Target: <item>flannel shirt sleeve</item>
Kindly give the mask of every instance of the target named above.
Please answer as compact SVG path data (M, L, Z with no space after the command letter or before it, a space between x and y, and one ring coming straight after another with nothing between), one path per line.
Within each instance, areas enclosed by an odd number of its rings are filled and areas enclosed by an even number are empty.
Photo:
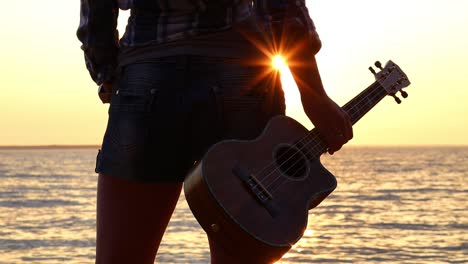
M293 21L300 26L313 45L314 53L317 53L321 47L321 42L313 21L310 16L304 0L254 0L254 9L257 14L272 31L276 31L275 27L281 27L289 21Z
M117 29L117 20L119 9L116 0L81 0L80 13L80 23L77 32L77 36L82 44L81 49L84 51L86 66L89 71L92 78L98 85L107 81L111 81L114 77L114 72L116 67L117 57L119 46L119 35Z

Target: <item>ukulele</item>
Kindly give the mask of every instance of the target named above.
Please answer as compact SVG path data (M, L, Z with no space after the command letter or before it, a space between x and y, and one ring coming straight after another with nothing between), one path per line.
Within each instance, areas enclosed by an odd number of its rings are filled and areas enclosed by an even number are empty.
M302 237L307 225L308 211L321 203L337 186L336 178L320 164L320 156L327 151L327 146L315 129L309 131L295 120L286 116L276 116L269 121L261 135L253 140L226 140L213 145L184 181L184 192L189 206L200 225L214 242L234 253L240 259L247 259L241 263L269 263L277 261ZM341 108L351 117L353 125L387 95L394 97L398 104L402 101L395 95L399 91L404 99L408 95L402 89L410 85L410 81L398 65L389 60L383 68L380 62L374 63L379 70L378 74L372 67L368 68L374 74L376 81Z

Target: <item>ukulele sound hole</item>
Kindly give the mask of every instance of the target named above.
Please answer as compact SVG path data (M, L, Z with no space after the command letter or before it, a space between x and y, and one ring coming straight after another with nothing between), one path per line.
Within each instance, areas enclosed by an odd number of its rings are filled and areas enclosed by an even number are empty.
M306 175L307 167L307 162L305 157L298 149L291 146L280 146L277 150L275 154L275 161L281 172L288 177L295 179L301 178Z

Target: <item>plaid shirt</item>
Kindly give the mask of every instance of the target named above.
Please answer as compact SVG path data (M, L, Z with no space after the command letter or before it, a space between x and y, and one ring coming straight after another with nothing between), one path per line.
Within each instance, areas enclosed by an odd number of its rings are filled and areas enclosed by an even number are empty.
M301 21L308 33L316 36L315 28L305 5L305 0L81 0L80 24L76 34L82 43L81 47L84 51L86 64L93 80L98 84L107 81L111 81L117 64L117 55L120 46L137 46L161 43L181 39L201 33L217 31L229 28L236 22L240 21L255 12L266 25L292 18ZM131 9L131 14L124 36L119 41L119 34L116 28L119 9L126 10Z

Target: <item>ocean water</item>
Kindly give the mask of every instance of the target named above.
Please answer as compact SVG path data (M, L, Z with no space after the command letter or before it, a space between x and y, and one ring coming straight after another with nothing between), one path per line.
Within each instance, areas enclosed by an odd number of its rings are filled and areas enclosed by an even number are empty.
M442 147L371 148L357 147L348 147L332 156L324 155L322 159L325 166L338 177L339 187L319 207L309 212L309 225L303 237L279 263L468 263L468 148ZM94 263L96 176L94 172L95 148L71 149L0 149L0 263ZM209 263L208 244L203 232L192 215L182 195L161 245L156 263Z

